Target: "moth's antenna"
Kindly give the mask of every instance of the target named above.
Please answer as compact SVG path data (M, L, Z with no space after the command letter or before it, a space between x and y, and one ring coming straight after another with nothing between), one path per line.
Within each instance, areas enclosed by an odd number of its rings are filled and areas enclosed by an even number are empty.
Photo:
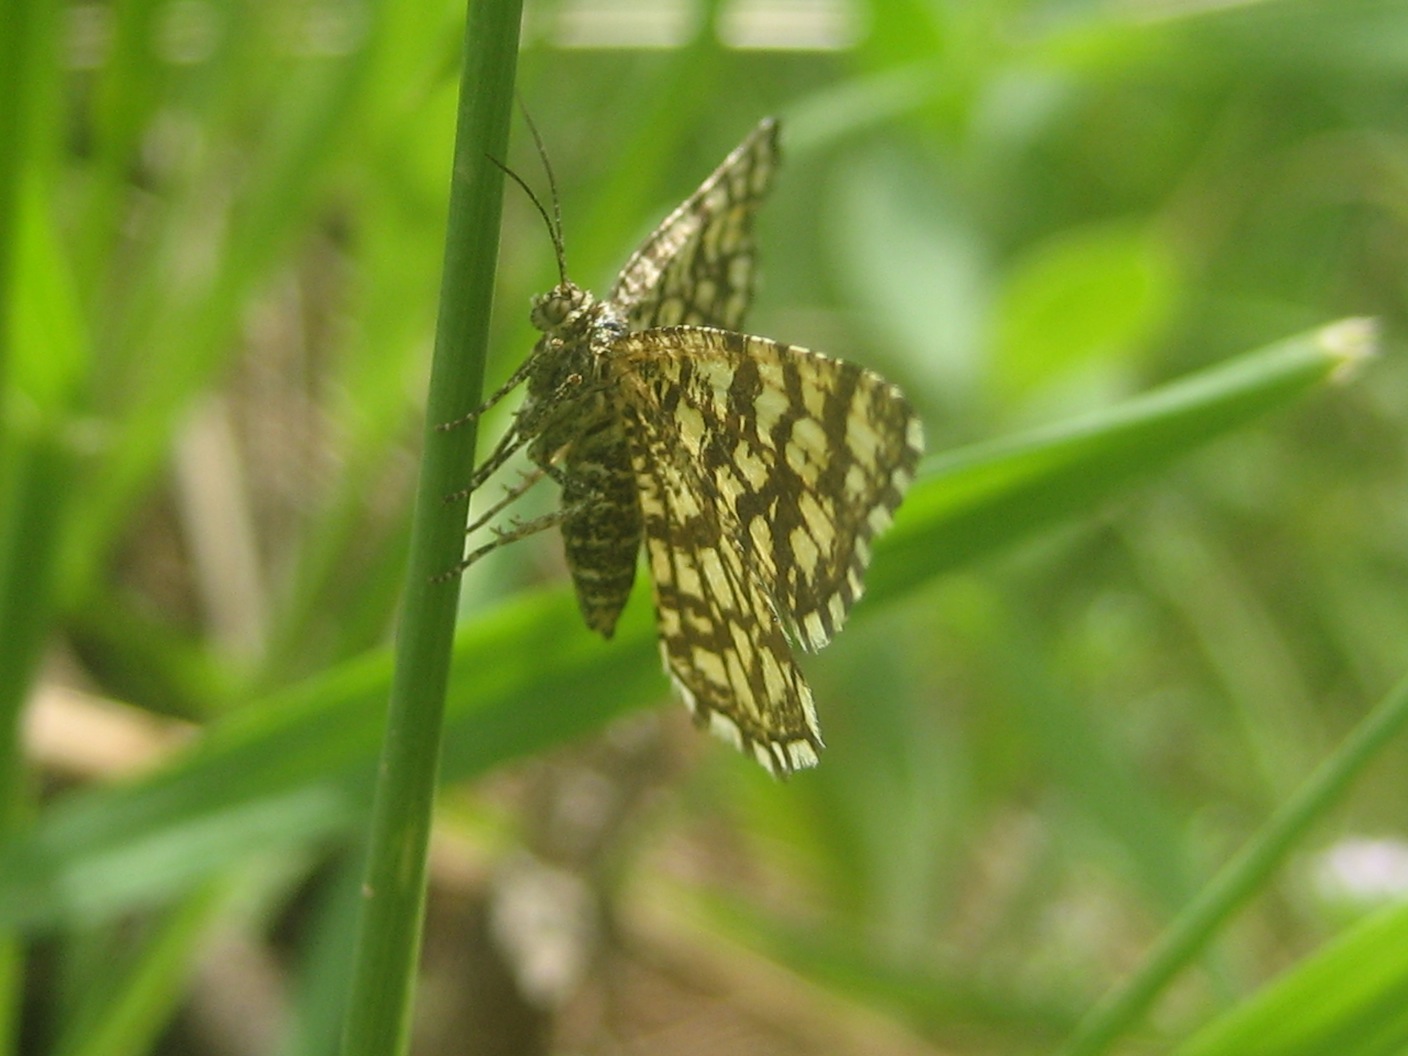
M560 276L562 282L567 283L566 272L560 200L554 174L542 139L520 95L519 105L525 122L531 134L544 169L548 183L553 210L553 216L555 223L554 244L557 251Z
M564 250L559 228L555 226L552 218L534 192L518 174L491 155L486 154L487 159L520 187L538 211L548 230L555 251L561 282L567 283Z

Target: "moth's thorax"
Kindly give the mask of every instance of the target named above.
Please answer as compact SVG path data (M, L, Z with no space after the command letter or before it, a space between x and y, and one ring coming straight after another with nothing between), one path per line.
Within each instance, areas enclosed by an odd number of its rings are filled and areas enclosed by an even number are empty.
M619 428L609 377L610 348L628 329L619 308L566 281L534 299L530 320L542 333L533 354L534 365L527 380L527 397L520 413L524 431L536 434L534 443L535 457L542 459L572 458L568 451L574 448L578 456L599 440L602 429Z
M593 390L604 381L605 360L611 346L627 329L618 309L572 283L564 282L534 299L530 317L532 323L543 335L534 351L539 363L529 378L529 396L539 400L569 400L574 389Z

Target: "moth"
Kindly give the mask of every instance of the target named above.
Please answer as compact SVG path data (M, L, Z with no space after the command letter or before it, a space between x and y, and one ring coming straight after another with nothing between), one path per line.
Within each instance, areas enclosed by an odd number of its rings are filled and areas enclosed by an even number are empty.
M609 639L633 586L642 545L653 585L657 630L665 668L696 719L779 776L816 764L823 746L811 693L791 648L820 649L840 628L861 591L874 537L888 525L915 473L924 444L921 421L898 388L868 369L742 331L757 275L754 221L779 161L779 123L768 117L640 244L603 298L567 280L560 229L539 205L557 248L561 282L532 302L531 321L542 336L525 362L485 404L445 429L472 420L526 381L526 395L503 438L454 499L471 493L525 446L534 468L468 530L477 530L545 475L559 484L562 504L547 516L512 524L445 575L454 576L500 545L557 526L586 626Z

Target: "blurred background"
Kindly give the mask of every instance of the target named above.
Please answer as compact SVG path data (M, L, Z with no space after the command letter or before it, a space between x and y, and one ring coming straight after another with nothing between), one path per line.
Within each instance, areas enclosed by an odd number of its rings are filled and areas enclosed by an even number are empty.
M541 131L560 193L569 274L600 293L636 244L766 114L782 117L784 164L760 221L763 275L748 329L869 365L901 384L923 415L932 453L1087 414L1247 350L1349 314L1381 317L1389 351L1350 385L1327 388L1176 463L1171 471L889 604L860 605L835 645L805 660L828 745L821 767L781 784L691 724L648 651L595 641L570 610L555 532L501 550L465 578L465 633L504 646L499 669L455 670L452 698L501 679L506 703L468 744L451 721L415 1034L416 1053L1031 1053L1052 1051L1098 997L1134 968L1170 920L1402 674L1407 651L1408 377L1394 344L1408 301L1408 6L1388 0L998 0L541 0L527 4L517 91ZM0 273L4 415L0 677L23 738L0 746L10 852L0 851L10 1052L33 1053L293 1054L334 1052L357 898L359 847L405 553L440 275L464 7L351 0L137 0L31 5L19 0L0 34ZM1393 744L1119 1051L1166 1052L1408 890L1408 749ZM489 387L532 348L528 300L557 281L550 240L526 196L507 187ZM512 700L514 672L569 652L611 675ZM542 166L517 115L508 164L543 194ZM553 637L518 633L543 607L569 615ZM627 620L650 621L643 577ZM482 450L512 408L482 424ZM547 485L521 511L551 508Z

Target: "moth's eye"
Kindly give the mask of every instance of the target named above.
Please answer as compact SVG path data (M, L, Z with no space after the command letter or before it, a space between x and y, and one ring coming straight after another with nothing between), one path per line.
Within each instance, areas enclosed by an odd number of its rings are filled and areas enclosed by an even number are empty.
M585 300L585 295L580 289L570 284L562 284L552 290L533 299L530 320L535 328L545 333L550 333L560 328L577 309L581 307Z
M533 299L530 317L530 321L535 328L545 333L556 329L566 317L567 311L565 304L560 300L548 294L538 296Z

